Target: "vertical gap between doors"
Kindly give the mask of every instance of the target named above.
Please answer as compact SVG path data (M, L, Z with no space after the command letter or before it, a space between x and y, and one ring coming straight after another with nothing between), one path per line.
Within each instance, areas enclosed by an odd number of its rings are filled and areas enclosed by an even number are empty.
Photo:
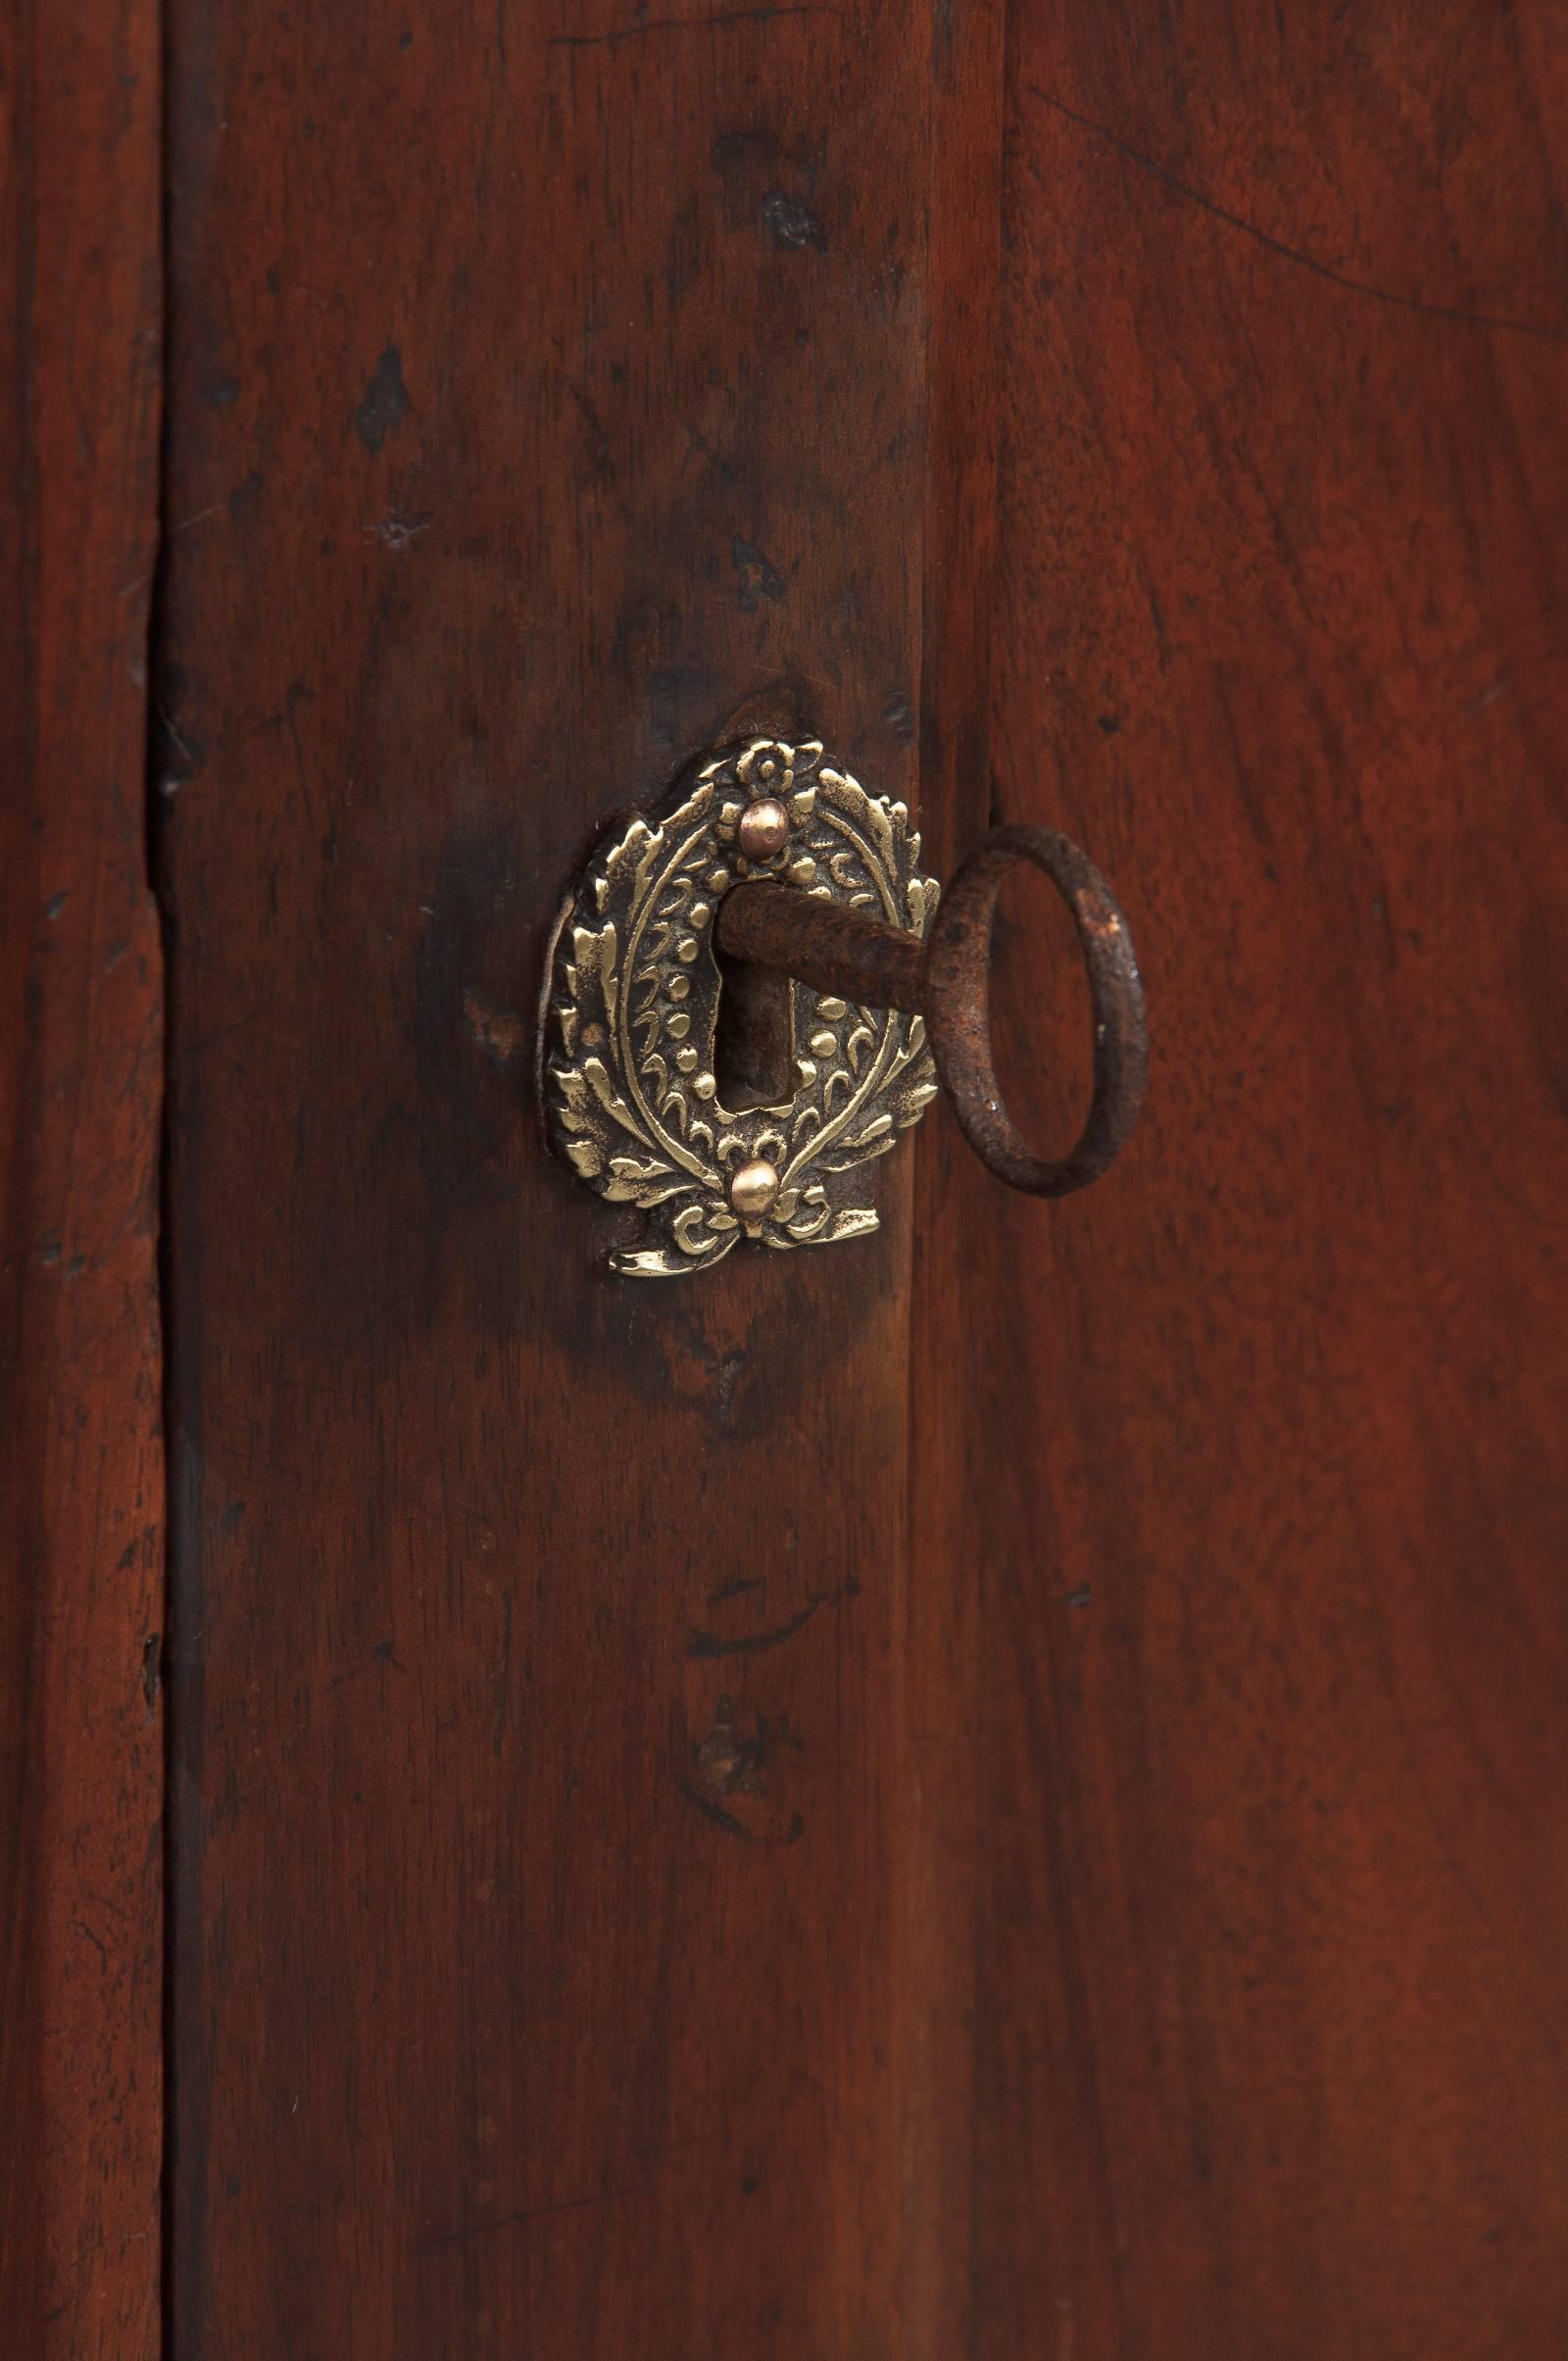
M157 914L163 973L158 1178L157 1307L161 1340L161 1419L164 1443L164 1586L160 1673L163 1708L162 1927L162 2163L160 2192L160 2350L164 2361L172 2361L174 2346L173 2302L176 2060L174 2042L175 1878L177 1848L175 1745L181 1648L175 1602L174 1569L180 1535L174 1446L174 1348L172 1198L172 1088L177 1010L175 945L163 875L163 835L168 807L164 787L172 723L165 695L164 657L169 530L172 274L170 229L172 174L170 106L172 32L169 0L162 0L159 17L160 79L158 142L160 156L159 310L161 409L155 504L157 526L145 654L147 686L143 787L145 876Z

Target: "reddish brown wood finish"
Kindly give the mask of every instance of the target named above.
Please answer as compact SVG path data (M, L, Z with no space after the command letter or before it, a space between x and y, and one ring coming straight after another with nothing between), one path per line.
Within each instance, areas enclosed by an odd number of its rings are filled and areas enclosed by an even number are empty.
M156 1254L162 990L158 930L144 876L145 650L156 516L160 327L157 14L140 0L61 14L17 0L4 11L5 63L0 110L0 378L8 391L0 452L0 533L8 589L0 653L7 775L0 801L0 955L8 1015L0 1037L0 2351L24 2361L151 2361L159 2349L162 1476Z
M607 1279L605 1215L546 1154L532 1102L533 1013L550 921L593 836L740 713L811 723L875 784L911 793L929 566L956 564L951 536L926 556L929 441L956 442L962 368L938 336L967 296L932 158L973 162L993 257L1000 83L997 33L903 7L304 11L180 0L173 6L172 460L166 881L175 947L172 1296L176 1418L174 2352L182 2356L612 2356L942 2352L926 2284L960 2046L930 2021L934 1830L906 1807L941 1635L906 1595L910 1161L885 1167L883 1234L862 1249L736 1258L705 1281L646 1287ZM970 727L984 677L947 674L941 704Z
M961 1331L967 1299L951 1152L956 1130L936 1107L916 1138L913 1236L909 1272L908 1563L901 1637L905 1696L896 1777L908 1861L896 1954L900 2004L923 2103L909 2114L898 2197L904 2237L907 2316L883 2340L887 2361L949 2361L966 2336L972 2267L975 1917L979 1840L974 1734L978 1681L978 1612L961 1420L931 1415L945 1389L931 1354ZM997 469L997 356L1004 11L962 1L933 11L932 218L944 226L929 259L937 323L927 354L927 463L924 488L919 813L934 872L945 877L984 824Z
M1563 254L1547 153L1563 114L1544 9L1298 14L1041 8L966 7L285 15L175 0L173 466L165 872L177 953L172 1274L178 1437L176 2355L861 2355L926 2361L1548 2361L1568 2336L1562 2022L1562 933ZM940 869L994 816L1071 828L1125 897L1152 984L1156 1080L1144 1132L1105 1187L1058 1208L1004 1199L937 1118L886 1172L883 1237L843 1254L732 1262L692 1288L617 1288L593 1267L604 1216L545 1156L529 1104L533 994L558 895L601 824L741 713L822 727L878 785L913 786ZM1058 927L1062 1070L1082 1066L1077 960ZM1059 1141L1075 1108L1020 1072L1009 1091ZM998 962L1021 1012L1034 984L1016 925Z
M914 1363L962 1426L973 1563L984 1588L975 2308L967 2349L989 2361L1550 2361L1568 2347L1568 1861L1565 1857L1565 1000L1562 751L1568 732L1560 566L1568 516L1568 263L1558 178L1568 116L1559 9L1104 10L1053 1L1014 12L1008 81L999 613L993 752L1001 815L1067 827L1102 861L1131 912L1150 982L1154 1078L1142 1134L1108 1182L1054 1211L965 1189L964 1314L917 1337ZM1040 1138L1068 1137L1074 1107L1036 1091Z

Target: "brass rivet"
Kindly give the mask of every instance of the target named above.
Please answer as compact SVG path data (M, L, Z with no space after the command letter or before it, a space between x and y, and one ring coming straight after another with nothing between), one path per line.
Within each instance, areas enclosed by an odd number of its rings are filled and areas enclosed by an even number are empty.
M783 805L776 798L764 797L751 804L740 817L737 839L741 851L752 861L766 861L783 849L789 835L789 819Z
M745 1222L760 1222L771 1209L779 1193L780 1175L776 1167L766 1159L755 1158L739 1166L730 1183L729 1194L732 1209Z

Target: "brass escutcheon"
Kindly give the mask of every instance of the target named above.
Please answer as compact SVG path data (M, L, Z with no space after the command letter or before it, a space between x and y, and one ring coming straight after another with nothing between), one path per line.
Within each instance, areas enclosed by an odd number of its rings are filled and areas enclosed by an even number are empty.
M926 935L940 889L919 867L920 843L903 803L869 793L816 742L760 738L704 760L662 818L624 823L601 842L557 923L547 974L542 1093L553 1145L590 1188L610 1203L639 1207L647 1216L643 1242L611 1254L611 1268L627 1277L667 1277L717 1264L743 1238L776 1250L847 1241L879 1226L867 1169L923 1112L938 1088L922 1016L789 981L789 1092L772 1105L726 1107L713 1058L722 978L714 950L715 908L733 887L770 881L915 939Z

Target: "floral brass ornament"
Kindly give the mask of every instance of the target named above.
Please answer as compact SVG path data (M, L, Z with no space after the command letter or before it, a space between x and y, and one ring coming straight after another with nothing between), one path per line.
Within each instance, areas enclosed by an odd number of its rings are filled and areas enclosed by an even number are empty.
M721 980L712 946L714 905L731 885L751 878L784 883L924 937L940 891L918 866L920 844L904 804L867 793L846 770L824 762L822 744L760 738L707 760L661 821L632 820L602 843L557 925L547 979L544 1097L553 1143L585 1183L609 1203L640 1207L647 1217L642 1243L611 1254L611 1268L627 1277L669 1277L717 1264L743 1239L775 1249L843 1242L877 1229L869 1168L920 1115L938 1087L921 1016L860 1007L790 979L792 1096L778 1104L731 1111L719 1097L712 1057Z

